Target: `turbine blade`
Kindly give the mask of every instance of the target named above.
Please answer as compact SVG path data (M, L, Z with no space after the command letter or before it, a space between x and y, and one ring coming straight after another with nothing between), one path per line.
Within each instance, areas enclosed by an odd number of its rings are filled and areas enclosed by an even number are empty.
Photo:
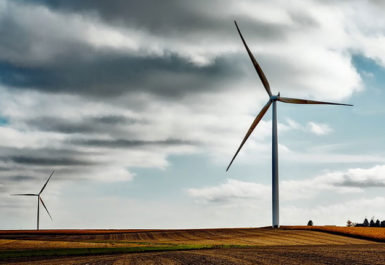
M52 218L46 206L40 196L39 195L39 199L44 207L48 214L52 221Z
M302 99L290 98L282 97L278 97L278 101L285 102L283 103L301 104L320 104L337 105L352 106L354 106L350 104L338 103L328 102L318 101Z
M259 122L267 111L271 104L271 101L269 100L256 117L249 129L241 143L238 149L232 159L226 170L227 171L228 171L234 160L237 155L242 147L249 137Z
M10 194L13 196L38 196L38 194Z
M46 182L39 193L39 195L42 193L49 181L53 174L54 174L55 170L53 170Z
M269 84L260 66L254 57L246 43L238 26L236 21L234 21L235 24L238 32L246 49L249 56L264 86L266 90L270 97L272 96L272 95Z

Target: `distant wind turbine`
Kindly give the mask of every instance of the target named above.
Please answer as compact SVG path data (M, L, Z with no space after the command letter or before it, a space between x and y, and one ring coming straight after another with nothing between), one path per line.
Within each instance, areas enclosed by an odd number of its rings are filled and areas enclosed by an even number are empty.
M41 202L48 214L52 221L52 218L48 210L41 197L41 195L48 183L53 174L54 174L55 170L53 170L46 182L38 194L11 194L14 196L36 196L38 200L37 209L37 230L39 230L39 210L40 202Z
M244 144L247 140L257 125L269 108L271 104L273 105L272 136L272 224L273 228L279 228L279 193L278 170L278 147L277 124L277 115L276 102L279 101L286 103L297 104L322 104L337 105L354 106L350 104L346 104L326 102L302 99L290 98L284 97L280 97L280 93L273 95L270 89L270 86L260 66L254 57L246 43L244 39L238 26L236 21L234 21L235 25L250 58L262 82L265 89L269 96L269 100L256 117L246 134L239 147L232 159L226 170L228 171L235 158Z

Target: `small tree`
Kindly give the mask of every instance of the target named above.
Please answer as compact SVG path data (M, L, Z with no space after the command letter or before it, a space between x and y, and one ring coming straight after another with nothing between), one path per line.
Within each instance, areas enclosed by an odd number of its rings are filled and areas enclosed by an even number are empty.
M369 225L368 219L366 217L363 223L363 226L368 227Z
M307 226L313 226L313 221L311 220L309 220L307 224Z
M352 227L353 226L353 222L349 220L347 222L347 227Z
M381 226L380 221L381 220L377 219L375 225L376 227L380 227Z
M385 227L385 220L384 220L382 221L381 222L381 227Z
M374 219L372 218L370 222L370 227L374 227L375 225Z

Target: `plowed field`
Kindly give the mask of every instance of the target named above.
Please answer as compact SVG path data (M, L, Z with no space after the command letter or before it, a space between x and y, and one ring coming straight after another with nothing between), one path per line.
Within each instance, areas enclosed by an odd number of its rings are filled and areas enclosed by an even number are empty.
M385 245L372 241L317 231L296 229L249 228L251 229L203 229L181 230L82 230L38 231L0 231L0 263L41 264L385 264Z
M383 265L385 258L385 247L382 245L336 245L332 246L322 245L317 246L290 246L286 247L282 246L250 248L215 249L182 251L177 251L157 252L108 255L84 256L55 258L46 260L31 260L6 264L57 265L69 264L86 265L100 265L104 264L113 265L153 265L157 264L176 265L186 264L193 265L197 264L208 265L250 265L254 264L267 265L322 265L326 264L331 265Z

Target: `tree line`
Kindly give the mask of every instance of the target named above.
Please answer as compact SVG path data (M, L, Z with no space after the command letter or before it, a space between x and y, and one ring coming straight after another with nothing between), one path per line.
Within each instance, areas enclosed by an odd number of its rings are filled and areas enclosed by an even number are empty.
M378 219L375 221L373 217L370 221L370 223L366 217L363 222L364 223L353 223L352 221L348 220L347 222L347 226L350 227L385 227L385 220L381 221Z

